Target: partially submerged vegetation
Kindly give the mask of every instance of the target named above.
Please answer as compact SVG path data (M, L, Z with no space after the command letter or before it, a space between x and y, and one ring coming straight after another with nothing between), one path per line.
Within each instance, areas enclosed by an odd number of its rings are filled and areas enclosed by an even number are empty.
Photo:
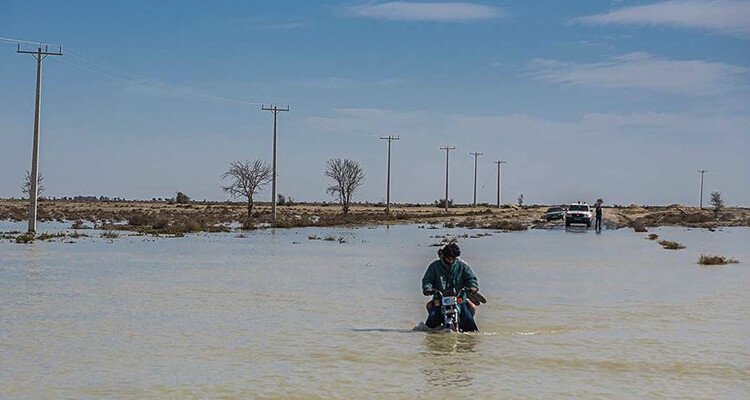
M701 254L698 261L698 265L723 265L739 263L739 261L735 259L730 257L726 257L715 255L707 255Z
M651 241L658 239L659 235L657 234L652 234L654 233L650 234L649 234L647 238L649 240L653 240Z
M186 204L162 201L102 201L92 202L60 200L40 200L38 214L40 221L54 221L71 223L70 229L128 230L150 235L181 235L198 232L227 232L237 227L248 229L380 225L406 223L417 223L432 227L480 229L511 231L560 226L560 221L542 221L546 206L504 206L498 209L485 204L477 207L453 205L446 211L432 205L392 204L390 215L385 214L385 204L351 204L347 215L342 214L340 203L295 203L291 205L278 205L276 222L271 219L270 203L256 203L249 217L246 203L190 202ZM650 226L674 225L709 228L720 226L750 226L750 209L724 207L717 218L711 210L674 205L665 207L644 207L634 206L605 208L604 225L611 229L629 227L637 231L646 231ZM23 221L27 216L27 202L20 200L0 200L0 220Z
M680 243L675 241L662 240L658 242L664 249L673 250L683 249L686 248L685 246Z
M12 231L10 232L4 232L0 234L0 240L3 239L14 241L17 243L22 244L32 243L37 240L42 241L52 241L59 238L61 242L67 239L77 239L83 237L88 237L88 235L80 233L76 231L70 232L45 232L38 235L29 232L23 233L16 231Z

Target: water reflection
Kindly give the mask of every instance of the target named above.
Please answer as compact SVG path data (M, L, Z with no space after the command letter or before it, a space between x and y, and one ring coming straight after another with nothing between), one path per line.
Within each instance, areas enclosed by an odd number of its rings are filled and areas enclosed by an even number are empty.
M44 289L46 279L40 258L40 251L35 244L31 243L25 250L24 257L25 261L24 266L25 276L24 283L24 290L19 292L19 304L30 306L35 306L43 303L46 294Z
M473 381L472 359L481 336L472 334L429 333L424 335L425 350L423 356L425 367L421 370L426 379L427 387L470 387Z

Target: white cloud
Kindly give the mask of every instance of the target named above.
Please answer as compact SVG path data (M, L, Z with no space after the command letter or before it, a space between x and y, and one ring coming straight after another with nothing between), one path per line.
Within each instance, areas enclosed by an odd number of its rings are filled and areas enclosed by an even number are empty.
M702 29L727 34L746 36L750 36L750 1L724 0L674 0L645 5L621 8L607 13L575 18L572 22L588 25L638 25L665 26Z
M344 11L345 15L385 20L402 21L461 22L491 19L500 17L505 13L499 8L486 5L462 2L421 3L400 1L381 3L380 4L370 3L347 7Z
M733 87L742 83L748 70L742 67L721 63L716 63L699 60L673 60L660 58L644 53L631 53L611 58L603 62L586 64L562 62L557 60L541 59L531 60L528 64L529 75L536 79L566 85L608 89L632 89L682 95L697 96L717 95L728 91Z

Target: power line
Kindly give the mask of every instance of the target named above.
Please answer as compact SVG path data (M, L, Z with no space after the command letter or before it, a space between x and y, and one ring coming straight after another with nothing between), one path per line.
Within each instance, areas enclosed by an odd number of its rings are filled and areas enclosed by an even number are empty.
M272 219L275 223L276 219L276 183L277 171L276 151L277 145L277 117L280 112L289 112L290 110L288 105L286 108L280 108L275 105L268 107L261 105L261 111L271 111L273 114L273 155L272 198Z
M9 44L28 44L38 46L42 46L44 45L61 48L61 45L57 44L48 43L41 41L34 41L18 39L2 37L0 37L0 41Z
M469 154L474 156L475 160L474 161L474 175L473 196L473 206L476 207L477 201L477 167L478 157L482 155L483 155L483 153L475 152L470 152Z
M386 193L387 191L386 198L386 215L390 215L390 186L391 164L391 142L395 140L399 140L398 136L389 135L388 137L380 136L380 140L388 140L387 166L387 188Z
M37 63L36 89L35 102L34 131L29 197L30 201L29 208L28 232L32 233L36 232L37 204L38 197L39 159L39 153L41 122L40 114L41 110L42 61L49 56L63 56L62 47L58 47L57 51L49 51L49 46L40 44L35 51L21 49L21 44L17 43L17 54L28 54L33 56Z
M699 206L701 210L703 209L702 205L703 195L703 190L704 174L708 171L704 169L705 170L699 170L697 171L701 174L700 185L700 191Z
M456 149L456 147L448 146L442 146L439 150L446 150L446 160L445 183L445 196L444 200L445 212L448 213L448 206L449 184L449 152Z
M497 208L501 208L501 168L502 164L506 164L508 162L500 160L499 160L497 161L492 162L496 164L497 164Z

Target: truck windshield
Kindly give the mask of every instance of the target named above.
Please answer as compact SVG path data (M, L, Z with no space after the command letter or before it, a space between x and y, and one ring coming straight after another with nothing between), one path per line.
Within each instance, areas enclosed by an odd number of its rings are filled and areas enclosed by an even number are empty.
M570 205L569 210L570 211L589 211L589 207L586 205Z

